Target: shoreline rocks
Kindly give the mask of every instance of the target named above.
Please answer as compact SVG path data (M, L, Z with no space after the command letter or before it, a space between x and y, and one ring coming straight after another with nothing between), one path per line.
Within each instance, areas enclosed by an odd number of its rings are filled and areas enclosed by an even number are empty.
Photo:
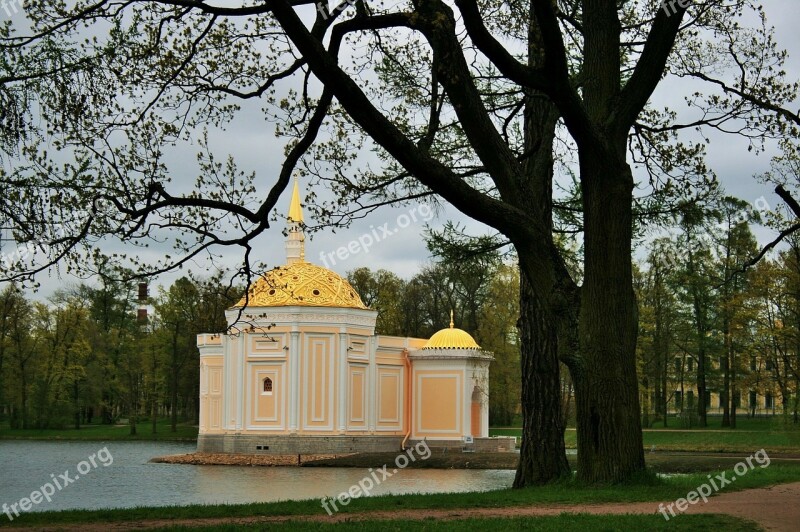
M149 462L185 465L274 466L326 467L379 468L384 464L393 464L397 457L397 453L314 454L289 455L256 454L197 453L161 456L152 458ZM446 453L434 453L426 459L409 463L407 467L416 468L447 469L516 469L519 457L519 453L464 453L448 452Z

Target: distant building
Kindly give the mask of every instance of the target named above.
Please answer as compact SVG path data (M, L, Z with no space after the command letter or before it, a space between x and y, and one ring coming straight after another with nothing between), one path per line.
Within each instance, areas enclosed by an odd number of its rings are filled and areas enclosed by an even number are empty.
M735 407L739 416L770 416L783 413L782 396L775 375L775 368L769 357L751 356L745 369L740 369L733 395ZM684 355L674 357L668 381L667 412L671 414L692 414L697 412L699 397L696 384L697 368L693 358ZM724 410L725 396L722 387L721 360L709 357L705 398L707 415L722 415ZM650 412L661 402L654 392L649 392L648 403Z
M200 422L198 452L299 454L394 451L426 438L428 445L480 451L514 450L514 438L488 438L488 384L491 355L483 351L468 333L451 325L426 339L374 335L377 311L367 308L348 282L332 271L305 261L300 192L295 181L289 212L286 265L273 269L253 284L247 295L226 313L230 327L227 335L202 334L197 337L200 354Z

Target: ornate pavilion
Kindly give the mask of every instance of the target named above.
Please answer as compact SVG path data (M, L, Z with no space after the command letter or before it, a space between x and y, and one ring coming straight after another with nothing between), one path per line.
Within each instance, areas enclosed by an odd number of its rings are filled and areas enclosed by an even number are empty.
M299 188L295 180L289 211L286 265L271 270L254 283L244 298L225 312L230 326L228 334L202 334L197 337L200 354L200 423L198 452L298 454L397 451L425 438L431 447L449 447L461 450L498 451L514 450L514 438L488 438L488 385L490 357L468 333L451 325L427 339L375 335L377 311L367 308L347 280L332 271L305 261L302 211Z

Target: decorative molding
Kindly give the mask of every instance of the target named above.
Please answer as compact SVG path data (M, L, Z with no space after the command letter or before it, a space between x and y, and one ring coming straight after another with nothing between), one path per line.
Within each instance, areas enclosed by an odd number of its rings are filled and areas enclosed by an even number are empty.
M339 324L346 323L344 324L363 325L369 327L374 327L376 318L372 316L368 316L346 313L290 313L266 312L262 315L256 317L259 322L288 323L305 322Z
M413 360L468 360L491 361L495 358L489 353L480 349L444 348L435 348L433 349L417 350L411 351L409 357Z

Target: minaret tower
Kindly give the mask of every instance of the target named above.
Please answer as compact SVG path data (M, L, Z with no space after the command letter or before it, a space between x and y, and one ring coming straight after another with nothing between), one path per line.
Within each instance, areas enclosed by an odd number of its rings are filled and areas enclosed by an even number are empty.
M300 195L298 179L295 177L293 190L288 215L288 236L286 242L287 265L291 265L298 262L304 262L304 244L305 236L302 228L303 220L303 214L300 199Z

